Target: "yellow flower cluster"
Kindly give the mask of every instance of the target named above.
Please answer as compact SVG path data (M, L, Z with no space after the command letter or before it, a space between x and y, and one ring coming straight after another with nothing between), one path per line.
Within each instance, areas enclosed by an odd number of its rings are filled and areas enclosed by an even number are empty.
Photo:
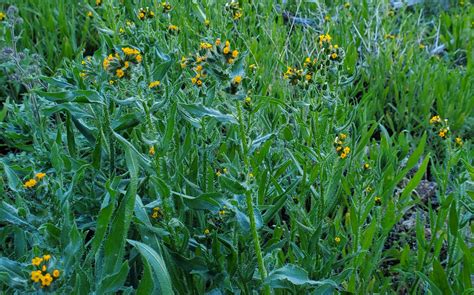
M167 13L172 10L172 7L170 3L166 2L162 2L161 4L163 8L163 13Z
M350 149L348 146L345 146L345 140L347 139L347 135L343 133L341 133L335 138L334 142L334 146L336 150L336 151L341 159L345 159L347 157L351 150Z
M178 26L170 24L168 27L169 34L170 33L175 34L179 32L179 30Z
M47 254L42 257L34 257L32 260L32 265L37 267L39 269L31 271L30 276L31 274L31 280L35 283L41 283L41 288L50 286L52 282L60 277L60 272L58 269L54 269L51 273L47 271L50 263L49 263L51 259L51 255Z
M154 209L153 207L153 212L151 216L154 219L161 219L163 217L163 213L160 207L155 207Z
M326 44L330 44L332 39L332 37L327 33L325 34L323 34L319 35L319 43L320 47L323 47L325 43Z
M226 10L229 11L232 17L232 19L237 21L238 20L242 17L242 11L240 7L238 2L234 0L230 1L232 2L226 4Z
M446 139L448 138L451 131L448 123L448 119L444 119L444 121L439 115L435 115L431 117L429 121L429 122L431 126L432 124L436 131L438 136L442 139ZM462 147L464 143L461 137L457 136L454 140L454 144L458 147Z
M137 15L140 20L150 19L154 17L155 15L155 13L148 7L144 7L146 8L140 8Z
M140 51L134 48L126 47L121 48L122 54L117 53L113 54L109 54L103 61L102 65L103 65L104 70L108 71L119 79L124 77L129 74L131 64L136 64L142 62L142 56L140 53ZM110 84L113 85L113 80L111 80Z
M231 42L227 41L226 40L224 48L222 49L222 53L223 53L226 59L229 64L233 64L235 60L238 56L239 54L238 50L231 50L230 43Z
M157 80L152 82L150 82L148 87L151 89L158 87L161 85L161 82Z
M196 74L192 79L191 77L192 84L196 85L199 87L201 87L203 83L202 80L202 79L206 77L206 75L203 71L203 66L200 64L199 63L194 69L196 73ZM199 62L200 63L203 61L198 58Z
M34 178L30 179L23 184L24 188L32 188L37 185L38 181L42 180L46 175L45 173L40 172L36 174Z
M200 44L200 48L202 49L209 50L213 48L213 45L209 43L205 42L201 42Z

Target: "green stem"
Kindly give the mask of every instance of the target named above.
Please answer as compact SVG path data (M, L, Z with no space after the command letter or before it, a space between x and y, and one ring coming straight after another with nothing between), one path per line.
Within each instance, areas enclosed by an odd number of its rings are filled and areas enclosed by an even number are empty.
M254 209L251 191L247 189L246 194L246 202L248 214L250 221L250 228L255 249L260 276L263 284L267 276L267 272L264 264L263 257L261 249L260 242L255 219ZM237 108L241 139L242 151L242 156L245 164L248 169L249 165L247 150L248 151L246 136L245 133L245 129L242 118L242 113L240 103L237 103ZM268 285L264 285L263 294L267 295L271 294L270 288ZM248 181L248 175L247 177L247 183Z

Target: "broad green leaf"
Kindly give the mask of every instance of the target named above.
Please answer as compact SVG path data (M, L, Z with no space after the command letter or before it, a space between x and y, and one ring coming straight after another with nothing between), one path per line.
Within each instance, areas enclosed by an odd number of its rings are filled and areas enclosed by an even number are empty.
M19 192L22 183L21 182L21 181L14 171L9 167L6 163L2 162L3 166L3 169L7 178L8 184L8 186L12 191Z
M210 117L214 118L219 121L224 123L228 123L237 124L237 122L234 116L221 113L220 111L210 108L204 106L200 104L178 104L181 109L181 110L197 118L201 118L209 116Z
M99 288L97 292L97 294L104 294L117 291L121 288L122 288L124 284L128 274L129 270L128 262L126 261L125 260L120 268L120 270L114 274L107 276L100 281Z
M126 240L139 251L143 259L147 261L151 267L153 271L153 276L155 285L155 289L158 290L156 294L174 294L169 273L168 272L166 265L163 259L154 249L147 245L137 241L131 240Z
M309 279L307 271L299 266L291 264L288 264L280 268L272 271L268 276L264 282L274 288L280 288L284 287L284 282L286 281L292 284L297 285L303 285L307 284L312 285L327 285L337 288L337 284L333 281L328 279L320 281L316 281Z

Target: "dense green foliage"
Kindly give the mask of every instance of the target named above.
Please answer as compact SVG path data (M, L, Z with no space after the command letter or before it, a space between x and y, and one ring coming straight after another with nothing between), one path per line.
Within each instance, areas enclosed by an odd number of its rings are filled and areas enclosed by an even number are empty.
M436 1L395 8L386 0L336 1L175 0L168 2L123 0L4 0L0 2L0 284L1 294L51 293L62 294L372 294L471 294L473 287L474 169L472 143L474 124L474 7L466 1Z

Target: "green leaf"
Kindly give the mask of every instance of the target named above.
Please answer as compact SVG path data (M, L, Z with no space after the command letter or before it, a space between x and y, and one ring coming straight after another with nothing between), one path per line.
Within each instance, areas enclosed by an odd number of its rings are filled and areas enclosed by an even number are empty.
M417 186L423 177L426 171L428 163L429 163L429 155L427 155L423 161L419 169L408 183L401 194L400 198L400 202L403 202L411 193Z
M107 276L102 280L100 282L99 288L97 292L99 294L103 294L111 292L115 292L122 288L124 284L128 274L129 270L128 262L126 260L122 265L119 271L112 275Z
M272 271L266 279L264 284L268 284L274 288L283 288L286 281L292 284L297 285L303 285L307 284L314 285L327 285L337 288L337 285L334 281L330 280L315 281L308 278L308 273L302 268L296 265L288 264L283 267Z
M167 122L166 130L162 143L162 147L164 151L167 151L173 135L175 126L176 118L176 114L177 106L175 102L171 107L169 114L169 116Z
M244 185L239 182L224 175L220 175L222 176L219 176L219 182L221 186L225 189L226 189L235 194L244 194L246 191L246 189Z
M155 285L155 289L157 290L157 294L174 294L169 273L168 272L166 265L162 257L152 248L147 245L137 241L131 240L126 240L139 251L142 256L142 259L146 260L150 265L153 272L154 281Z
M452 294L446 274L439 261L435 258L433 261L433 282L439 287L442 292L443 295L447 295Z
M35 227L34 227L30 224L19 217L17 209L11 205L3 201L0 205L0 222L4 222L17 225L20 226L25 226L29 228L31 230L35 230Z
M430 286L430 291L431 291L433 295L443 295L442 291L437 287L437 285L424 274L422 272L416 271L415 270L416 275L417 275L426 283Z
M21 186L21 182L17 175L16 174L6 163L2 162L3 166L3 169L7 178L9 188L13 191L18 192L19 192Z
M458 233L458 224L459 224L458 220L458 216L456 208L456 201L453 201L451 204L450 208L449 217L449 229L452 235L456 236Z
M202 118L208 116L214 118L219 121L223 123L228 123L237 124L236 120L233 116L221 113L220 111L210 108L208 108L200 104L179 104L181 110L187 113L192 116L199 118Z
M5 117L6 118L8 110L9 99L7 96L7 98L3 105L3 109L0 112L0 122L4 121Z
M80 103L93 103L104 104L104 100L97 91L91 90L72 90L74 91L51 92L37 91L36 93L40 96L50 101L58 103L65 103L69 102Z
M139 295L142 295L155 294L154 285L151 268L149 264L146 260L143 260L143 265L144 270L143 275L138 286L137 293L135 294Z

